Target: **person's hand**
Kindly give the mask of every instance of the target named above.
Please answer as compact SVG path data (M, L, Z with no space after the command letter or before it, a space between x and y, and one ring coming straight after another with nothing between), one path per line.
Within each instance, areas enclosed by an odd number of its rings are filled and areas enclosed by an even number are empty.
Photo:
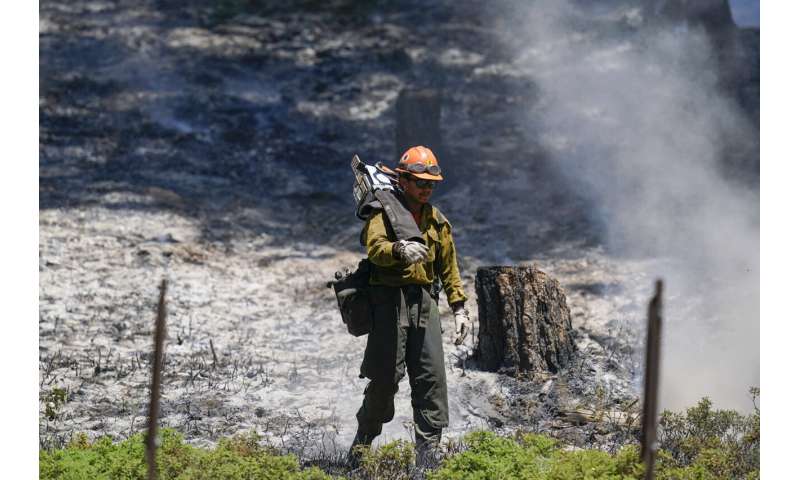
M409 265L424 261L428 256L428 247L422 244L417 242L401 240L394 243L392 248L392 252L394 256Z
M468 333L471 323L467 309L462 302L457 304L453 305L453 309L455 325L455 335L454 344L457 346L462 344Z

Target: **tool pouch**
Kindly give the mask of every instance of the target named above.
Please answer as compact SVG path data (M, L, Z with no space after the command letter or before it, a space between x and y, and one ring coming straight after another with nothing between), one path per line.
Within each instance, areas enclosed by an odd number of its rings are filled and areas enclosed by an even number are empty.
M372 311L369 292L370 262L365 258L360 261L357 268L354 272L337 272L335 281L329 282L329 286L333 288L341 315L349 333L357 337L369 333L372 327Z

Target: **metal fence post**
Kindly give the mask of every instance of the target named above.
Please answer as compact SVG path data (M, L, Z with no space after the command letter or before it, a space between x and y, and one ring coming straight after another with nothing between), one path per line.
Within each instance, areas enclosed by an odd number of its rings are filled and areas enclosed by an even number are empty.
M647 342L645 380L644 391L645 395L644 406L642 441L640 459L645 465L645 480L652 480L654 476L654 467L657 448L657 409L660 357L661 332L662 320L662 301L663 281L659 279L656 283L656 289L655 294L649 303L648 309Z
M148 465L148 476L149 480L155 480L157 476L156 456L161 376L161 368L163 353L163 345L166 332L166 302L165 298L167 289L167 280L163 279L160 286L160 293L157 312L154 340L154 349L153 364L151 382L151 392L148 419L148 429L146 441L146 458Z

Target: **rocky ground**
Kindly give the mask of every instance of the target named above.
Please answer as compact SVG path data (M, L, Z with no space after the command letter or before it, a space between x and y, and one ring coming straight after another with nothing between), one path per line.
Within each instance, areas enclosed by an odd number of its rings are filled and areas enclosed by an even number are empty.
M278 2L80 2L45 1L40 6L40 444L58 447L77 430L121 439L145 427L154 312L160 278L169 279L168 324L160 425L181 430L192 443L210 445L222 436L254 429L275 444L306 458L347 448L356 427L354 418L366 381L357 377L365 339L348 336L326 283L342 266L354 266L363 255L358 246L359 223L353 214L349 160L354 152L366 160L393 163L393 102L404 85L433 86L446 92L442 115L445 183L433 199L452 221L468 294L473 294L475 271L481 265L533 263L559 280L567 293L580 352L570 371L525 382L470 368L471 339L462 348L446 344L451 413L450 439L475 428L547 430L579 446L588 443L612 448L633 438L641 371L642 325L646 302L653 289L654 258L626 256L608 250L589 199L566 181L520 120L537 100L537 86L516 67L498 27L500 13L486 12L479 2L413 2L403 8L378 2L301 2L290 8ZM409 386L403 382L397 398L397 416L378 441L410 437ZM441 301L447 339L452 334L451 315ZM66 391L65 401L46 408L57 388ZM478 312L472 295L469 310Z

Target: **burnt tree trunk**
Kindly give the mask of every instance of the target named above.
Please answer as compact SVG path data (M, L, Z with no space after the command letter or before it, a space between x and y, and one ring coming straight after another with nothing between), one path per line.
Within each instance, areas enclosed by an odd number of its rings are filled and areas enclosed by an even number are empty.
M441 148L440 117L441 113L441 97L438 91L433 89L418 89L408 88L401 91L398 97L396 105L396 159L400 157L406 150L414 146L420 145L428 147L438 156Z
M576 349L573 338L570 313L564 292L557 281L534 267L498 267L480 267L477 272L476 287L479 312L479 329L477 358L481 368L513 375L556 372L568 365Z
M700 29L705 33L709 40L717 58L718 65L723 71L723 75L731 75L727 70L734 67L738 34L729 0L649 0L645 3L643 12L646 21L656 25L675 26L685 23L691 28Z

